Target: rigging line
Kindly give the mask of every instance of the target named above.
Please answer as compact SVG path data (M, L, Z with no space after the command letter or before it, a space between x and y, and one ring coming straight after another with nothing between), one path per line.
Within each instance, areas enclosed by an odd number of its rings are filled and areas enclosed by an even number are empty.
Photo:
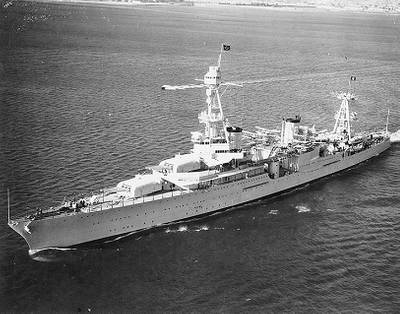
M221 93L220 97L222 97L227 90L228 90L229 86L228 84L225 88L225 90Z

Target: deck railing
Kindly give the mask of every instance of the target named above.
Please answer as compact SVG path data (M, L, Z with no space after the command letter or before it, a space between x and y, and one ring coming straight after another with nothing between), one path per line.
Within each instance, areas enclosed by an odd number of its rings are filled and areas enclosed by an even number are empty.
M81 211L87 213L94 212L116 208L122 208L128 206L133 206L131 205L146 203L152 201L170 198L178 196L181 196L192 192L189 190L174 190L155 194L134 198L123 198L119 200L110 200L95 204L89 204L87 208L82 208ZM84 210L87 209L87 211Z
M43 212L43 214L35 214L35 212L31 212L31 216L35 219L50 219L58 217L61 215L70 216L80 214L86 214L116 208L121 208L137 204L141 204L157 200L166 199L192 193L194 190L174 190L170 191L164 191L161 193L155 193L151 195L143 196L135 198L123 198L107 199L107 197L117 192L115 191L105 194L101 191L99 195L103 194L102 201L95 204L87 203L87 206L76 209L71 209L63 211L55 210L52 212ZM244 173L236 174L231 177L222 177L217 179L199 183L195 190L205 190L210 188L213 186L242 180L249 177L256 176L262 173ZM13 217L13 219L30 219L26 212Z

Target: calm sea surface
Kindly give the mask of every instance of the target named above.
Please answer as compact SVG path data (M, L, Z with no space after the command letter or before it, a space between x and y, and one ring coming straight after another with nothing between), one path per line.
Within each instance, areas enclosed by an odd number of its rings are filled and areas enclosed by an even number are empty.
M210 312L400 312L400 145L395 145L381 156L349 170L272 199L266 199L206 218L168 226L140 235L134 235L112 243L64 252L54 252L38 261L29 257L26 242L6 226L6 188L11 190L12 214L22 213L28 208L51 206L62 201L64 195L115 184L134 175L141 168L190 149L190 131L199 130L197 115L205 106L204 90L166 92L159 89L162 84L188 84L203 76L209 66L216 63L221 42L231 44L231 51L223 55L222 68L224 79L235 81L263 81L228 90L221 99L231 123L253 131L256 125L272 128L278 127L282 116L301 113L305 124L315 124L317 129L331 128L338 101L330 93L346 89L349 75L355 75L358 100L353 110L358 112L359 119L354 126L355 130L383 128L388 107L391 112L390 130L400 129L400 16L305 11L289 12L247 8L159 6L120 8L2 1L0 11L0 210L0 311L25 312Z

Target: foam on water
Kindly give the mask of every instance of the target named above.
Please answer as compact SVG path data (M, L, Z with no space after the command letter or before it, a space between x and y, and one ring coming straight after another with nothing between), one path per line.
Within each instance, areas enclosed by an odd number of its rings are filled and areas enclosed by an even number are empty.
M188 227L186 226L180 226L177 230L177 232L184 232L188 231Z
M176 229L167 228L165 231L165 233L172 233L181 232L185 232L189 231L187 226L185 225L181 226L180 226Z
M209 229L210 228L206 225L199 227L195 229L191 230L185 225L184 226L180 226L176 229L172 229L168 228L165 230L165 233L169 233L184 232L193 232L208 231ZM219 228L214 228L217 229Z
M137 233L137 231L133 231L133 232L128 233L121 236L119 236L113 239L104 241L104 243L111 243L122 239L130 236L136 233Z
M205 225L206 226L202 226L199 228L194 230L197 232L202 231L208 231L209 229L209 227Z
M40 262L50 263L62 260L65 258L64 253L70 252L77 251L77 248L66 248L53 247L49 248L32 250L29 250L29 256L34 260Z
M392 143L396 143L400 142L400 128L399 130L395 132L390 134L390 140Z
M32 256L36 254L48 251L73 251L78 249L76 248L71 248L53 247L47 247L49 248L37 249L31 249L28 251L29 255L33 255Z
M298 213L305 213L310 212L310 208L307 207L302 205L297 205L295 208L297 209Z

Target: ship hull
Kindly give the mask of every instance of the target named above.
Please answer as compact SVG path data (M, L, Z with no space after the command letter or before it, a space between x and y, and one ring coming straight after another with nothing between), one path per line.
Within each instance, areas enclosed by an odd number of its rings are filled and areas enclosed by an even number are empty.
M215 185L208 188L170 197L117 208L87 213L71 213L70 215L58 216L39 220L11 221L9 225L25 239L29 246L31 252L51 248L69 247L106 238L115 237L124 234L140 231L162 225L214 212L220 210L250 202L258 199L274 195L354 166L373 157L378 155L390 147L390 142L388 139L354 155L338 154L316 159L318 160L303 167L297 172L274 179L271 179L267 173L228 183Z

